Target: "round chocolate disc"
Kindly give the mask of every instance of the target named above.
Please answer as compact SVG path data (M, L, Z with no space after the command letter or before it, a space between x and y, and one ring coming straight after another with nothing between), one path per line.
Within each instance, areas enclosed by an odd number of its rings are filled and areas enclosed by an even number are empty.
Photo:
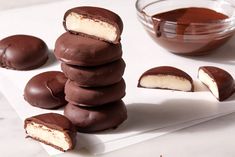
M71 80L76 81L76 82L79 86L86 87L94 87L105 86L117 83L118 82L122 79L122 76L124 72L125 68L125 63L123 59L121 59L119 60L114 62L99 66L91 67L85 67L73 66L63 63L61 64L61 68L65 75Z
M65 99L69 102L76 105L81 106L85 106L92 107L101 105L105 104L119 100L125 96L125 82L122 78L122 80L115 84L109 86L99 87L88 87L90 88L82 87L78 86L75 81L68 80L66 83L65 88Z
M64 90L65 84L67 80L67 79L63 73L58 71L50 71L48 72L40 73L29 80L24 90L24 97L27 102L33 106L41 108L49 109L53 109L58 108L66 104Z
M59 37L56 42L54 52L56 57L63 62L67 64L81 66L95 66L104 64L108 63L121 59L122 55L122 49L121 44L112 44L102 41L77 35L72 34L68 32L66 32Z
M47 46L44 41L36 37L27 35L13 35L15 36L10 36L1 40L0 43L0 66L6 68L18 70L27 70L34 69L42 65L47 61L48 57L48 53L49 51Z
M80 107L69 103L65 108L64 110L64 114L75 126L79 132L84 132L88 133L105 130L108 129L116 128L118 126L127 119L127 112L126 107L123 101L119 100L120 101L113 102L109 104L97 107L92 108Z

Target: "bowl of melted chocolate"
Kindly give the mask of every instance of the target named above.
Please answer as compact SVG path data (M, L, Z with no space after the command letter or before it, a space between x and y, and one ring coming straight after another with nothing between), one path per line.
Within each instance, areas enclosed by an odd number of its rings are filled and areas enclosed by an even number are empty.
M137 0L136 5L137 13L139 21L142 23L145 29L158 45L173 53L183 55L202 55L210 53L215 49L221 46L225 43L234 35L235 29L235 1L227 0L196 0L192 1L186 0Z

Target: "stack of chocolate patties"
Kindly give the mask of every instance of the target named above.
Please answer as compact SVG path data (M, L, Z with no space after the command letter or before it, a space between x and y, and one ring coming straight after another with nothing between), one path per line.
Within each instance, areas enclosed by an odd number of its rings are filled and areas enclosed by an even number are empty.
M123 29L123 24L121 18L116 14L106 9L94 7L77 7L67 11L64 16L64 26L67 32L63 34L57 39L55 47L55 54L58 59L62 61L61 67L63 72L68 78L65 87L65 99L69 102L64 111L64 115L74 123L79 132L92 132L115 128L127 119L127 113L125 105L121 99L125 96L125 83L122 77L125 69L125 63L122 57L122 49L120 41L120 36Z

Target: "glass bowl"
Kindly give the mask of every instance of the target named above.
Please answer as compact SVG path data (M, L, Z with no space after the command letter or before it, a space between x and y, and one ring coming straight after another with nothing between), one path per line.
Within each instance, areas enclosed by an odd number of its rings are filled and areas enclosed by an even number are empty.
M229 40L234 33L235 27L235 1L229 0L196 0L192 1L186 0L137 0L136 5L137 12L137 16L139 20L143 25L148 34L152 37L157 44L169 51L173 53L184 55L202 55L210 53L214 49L219 47ZM216 20L200 23L191 23L186 25L173 21L169 21L163 20L152 16L153 15L177 9L184 8L192 8L190 7L203 8L207 8L223 14L228 16L228 18L221 20ZM178 34L177 31L180 27L184 27L184 31L182 34ZM158 32L160 28L161 32ZM156 23L158 24L156 28Z

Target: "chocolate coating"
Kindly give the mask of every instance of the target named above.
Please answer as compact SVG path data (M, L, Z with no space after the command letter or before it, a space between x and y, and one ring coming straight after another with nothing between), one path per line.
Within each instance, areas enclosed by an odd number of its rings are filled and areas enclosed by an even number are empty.
M61 64L61 68L64 73L68 78L69 79L76 82L79 86L86 87L96 87L105 86L117 83L118 82L122 79L122 76L124 72L125 68L125 63L123 59L121 59L119 60L114 62L99 66L91 67L84 67L74 66L68 65L64 63Z
M64 88L66 83L67 79L63 73L58 71L50 71L48 72L40 73L29 80L24 90L24 98L27 102L33 106L41 108L50 109L54 109L62 106L68 104L65 100Z
M69 102L76 105L83 106L88 106L90 107L97 106L105 104L119 100L125 96L125 82L122 78L122 80L115 84L109 86L99 87L89 87L91 88L80 87L77 85L75 81L68 80L66 83L65 88L65 99Z
M222 101L226 99L232 95L235 91L235 86L233 77L226 71L220 68L211 66L202 66L204 67L200 67L199 70L201 69L209 75L214 81L217 84L219 95L218 101Z
M118 35L116 39L113 43L117 44L118 43L120 42L120 37L122 33L123 29L123 23L120 17L115 13L109 10L102 8L87 6L83 6L79 7L73 8L65 12L63 23L65 30L69 31L66 26L66 18L69 14L73 12L81 15L86 18L94 20L98 20L109 23L110 24L114 26L117 30L117 35ZM71 33L78 34L84 36L88 36L96 39L103 40L105 40L104 39L93 36L79 32L70 31Z
M54 130L57 130L63 132L66 136L67 140L68 138L67 142L70 142L70 149L73 149L76 143L76 128L68 118L62 115L55 113L47 113L45 114L38 115L25 119L24 124L24 128L26 128L28 123L34 122L38 124L40 124ZM59 147L54 145L51 145L52 146L55 148L60 150L63 151L62 148ZM47 141L39 141L45 143L50 145ZM38 140L37 138L36 140Z
M0 42L0 66L6 68L17 70L29 70L34 69L42 65L47 61L48 57L48 53L49 51L47 46L44 41L36 37L27 35L15 35L4 38Z
M213 9L205 8L190 7L188 8L181 8L160 13L158 13L152 16L152 20L154 25L154 29L155 33L151 35L154 40L161 46L171 52L183 55L203 55L208 54L212 50L222 45L229 40L234 33L234 31L227 31L230 26L225 22L220 22L229 18L228 16Z
M115 128L125 121L127 118L127 111L124 103L122 100L118 100L120 101L113 102L109 104L93 108L88 108L76 106L70 103L66 106L64 110L64 114L67 118L71 120L73 124L77 127L78 132L83 132L90 133L104 130L109 129Z
M169 66L159 66L161 67L157 67L150 69L143 73L139 79L138 83L138 87L143 87L140 85L140 81L144 76L153 75L170 75L180 77L188 80L191 84L191 90L189 91L193 91L194 89L193 81L191 77L188 74L181 70L177 68Z
M77 35L71 34L67 32L63 34L57 39L55 46L55 51L54 51L56 58L67 64L79 66L95 66L104 64L112 62L117 60L121 58L122 56L122 49L121 44L115 44L117 45L112 44L102 41L84 37Z

